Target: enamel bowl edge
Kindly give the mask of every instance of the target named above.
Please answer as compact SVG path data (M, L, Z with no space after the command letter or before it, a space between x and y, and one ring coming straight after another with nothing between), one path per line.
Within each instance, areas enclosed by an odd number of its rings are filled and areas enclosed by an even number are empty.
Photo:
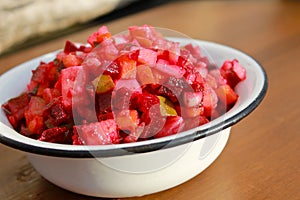
M45 178L56 185L73 192L91 196L104 197L123 197L140 196L165 190L185 182L203 171L214 162L224 149L229 138L231 126L247 116L260 104L266 93L268 84L266 73L260 64L250 56L233 48L211 42L196 40L198 44L206 50L218 66L225 60L238 59L247 70L247 79L237 86L236 90L240 97L235 106L227 113L206 125L173 136L130 144L99 146L79 146L51 144L30 139L11 131L3 111L0 111L0 142L13 148L26 152L29 160L35 169ZM21 64L0 76L0 104L24 91L31 75L30 71L36 67L40 61L51 61L57 52L53 52ZM187 43L191 41L184 39L172 38L182 43Z

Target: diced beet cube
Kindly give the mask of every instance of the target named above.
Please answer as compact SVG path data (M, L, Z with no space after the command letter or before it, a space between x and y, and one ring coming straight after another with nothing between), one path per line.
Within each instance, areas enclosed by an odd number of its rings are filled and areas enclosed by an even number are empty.
M99 122L100 121L103 121L109 119L114 119L114 116L112 112L107 113L101 114L100 113L97 117Z
M192 92L194 91L192 87L184 80L186 79L181 79L173 77L169 77L163 85L164 88L168 88L167 89L166 91L170 91L176 98L178 98L180 97L182 92ZM166 95L171 97L170 94L166 93L168 94L161 94L164 96Z
M86 82L86 75L84 71L82 66L76 66L74 67L70 67L62 70L61 75L61 80L62 94L64 107L67 109L71 109L72 105L76 106L85 105L89 103L89 99L87 97L86 91L84 90Z
M170 76L177 78L182 78L186 71L184 68L176 65L167 64L164 60L158 60L158 61L155 66L154 68Z
M197 63L200 64L202 68L204 68L208 67L209 63L209 61L207 57L201 55L201 50L200 46L194 46L191 44L189 44L184 47L186 51L187 49L189 53L186 54L190 57L185 59L190 59L192 57L197 60L193 63Z
M137 26L132 26L128 27L129 33L131 37L137 37L135 36L144 37L148 37L150 33L150 28L152 28L146 25L145 25L141 27Z
M112 62L105 70L103 73L105 75L109 75L111 76L113 80L117 80L120 79L121 74L120 70L121 70L119 66L116 62Z
M30 94L41 96L42 94L42 90L50 86L49 82L49 78L47 77L49 72L49 67L47 64L41 63L36 69L32 71L33 74L30 82L27 87L29 91Z
M160 106L160 102L159 98L155 95L147 93L144 93L140 95L138 99L138 106L137 106L142 113L142 122L146 122L145 123L147 126L151 121L152 123L156 120L161 117Z
M153 41L155 41L161 38L161 35L158 34L153 27L146 25L145 25L141 27L136 26L132 26L128 28L130 37L131 37L131 40L137 40L142 47L148 48L152 47Z
M157 89L158 96L159 95L166 97L173 103L175 103L179 101L179 99L177 97L179 96L181 92L182 90L179 89L174 91L175 90L171 91L173 90L169 89L169 87L164 86L160 86L159 89ZM179 95L176 95L172 92L174 92L177 94L179 94ZM176 93L177 91L178 93Z
M84 51L82 52L86 51L86 47L83 45L79 45L72 42L68 40L67 40L65 44L64 51L64 53L68 54L72 52L80 51Z
M48 79L49 65L45 63L41 63L36 69L32 71L33 74L31 80L39 83L43 83L47 81Z
M98 31L94 33L90 36L89 36L87 40L89 44L93 47L100 43L104 40L111 37L111 35L108 30L106 26L101 26L98 30Z
M195 107L181 107L181 111L182 117L187 118L192 118L202 115L204 115L204 107L202 106L199 106Z
M159 49L155 50L157 51L157 60L161 60L159 59L164 60L168 60L169 56L169 51L167 50Z
M170 50L169 56L169 60L170 64L178 66L177 64L179 59L181 48L180 49L179 43L173 42L170 43L169 52Z
M221 85L223 85L227 83L227 81L221 74L219 69L213 69L209 71L209 75L210 75L215 78L215 79L217 86L217 87Z
M98 47L93 49L92 54L92 55L95 54L96 58L102 63L100 63L103 68L104 68L117 58L120 56L119 51L116 47L113 40L111 39L104 39ZM90 53L88 57L90 57L91 54Z
M39 88L39 83L38 83L34 81L29 81L31 82L27 85L27 89L28 93L35 95L36 95Z
M30 98L28 94L26 93L24 93L19 96L9 100L7 103L2 105L2 107L11 124L14 128L18 129L20 122L24 117L25 110L29 107L28 106Z
M202 104L204 108L206 117L207 116L211 116L211 114L212 110L216 108L217 106L218 101L218 97L215 91L207 84L205 84L203 93L203 97Z
M187 50L188 50L191 55L196 58L202 57L201 55L201 51L200 46L193 46L192 44L188 44L183 47Z
M14 129L18 130L19 128L19 124L20 126L19 122L20 121L18 121L11 115L6 115L7 118L9 122L12 126Z
M57 61L56 59L55 61L49 62L48 65L49 66L48 79L50 87L53 87L56 82L57 81L63 67L62 63L58 62Z
M60 66L58 66L52 61L53 62L45 63L41 63L36 69L32 71L33 74L30 82L27 86L28 90L29 93L38 96L42 96L43 94L43 90L46 88L50 88L54 87L60 73Z
M158 106L160 105L160 101L158 97L155 95L148 93L144 93L139 96L139 106L141 111L146 113L150 111L149 110L155 105L159 105Z
M155 65L157 58L157 52L150 49L141 48L139 51L138 60L141 63L146 64L151 66Z
M22 124L19 132L21 132L19 133L25 136L33 138L33 136L37 136L35 135L33 135L25 125L26 124Z
M117 81L116 84L115 90L119 90L121 88L126 88L133 92L140 92L141 90L141 86L137 80L135 79L121 79Z
M185 79L187 82L188 83L191 85L195 82L196 78L196 74L194 73L186 73L185 75Z
M137 111L135 110L123 110L120 112L118 112L115 118L117 125L119 129L124 131L125 132L133 133L137 127L139 123L139 119L140 120L138 115L139 115Z
M71 137L72 137L71 133L69 129L65 127L55 127L43 131L39 139L38 140L46 142L59 143L64 143L68 144L72 143Z
M54 99L60 96L61 96L61 94L59 90L55 88L47 88L43 90L42 98L47 102L45 103L50 103Z
M86 106L78 106L74 109L73 110L73 116L75 123L82 123L83 121L86 122L97 122L98 120L97 114L94 105L88 105Z
M114 113L117 113L124 110L134 110L140 106L140 103L141 91L133 91L127 88L123 87L113 92L112 97L111 106L112 104L112 109Z
M221 75L227 80L227 84L229 84L231 88L233 88L241 81L245 79L246 79L246 71L244 67L240 65L239 61L235 59L231 61L225 61L222 66L220 70Z
M151 68L154 80L154 83L157 84L163 84L170 76L167 74L166 74L155 68Z
M83 72L84 70L88 76L88 80L92 80L99 76L101 74L105 74L104 71L104 70L102 67L103 63L101 59L97 54L98 53L93 51L89 53L86 58L82 64L83 68ZM105 66L109 66L107 65L105 65Z
M189 130L196 127L200 126L209 122L208 118L202 115L198 115L200 116L197 116L193 118L188 118L184 119L184 126L183 130Z
M137 141L138 139L139 138L134 135L130 134L126 136L123 140L124 143L132 143Z
M55 83L54 88L57 89L61 94L62 90L62 77L61 74L58 78L57 82Z
M141 125L140 123L133 133L132 133L127 134L126 132L126 136L123 139L123 143L130 143L138 141L138 140L144 129L145 125L143 122Z
M83 61L82 58L81 58L77 56L73 53L72 53L65 55L62 59L64 66L67 67L79 66L81 65Z
M219 103L217 107L211 111L211 115L208 117L209 121L213 120L219 117L220 117L220 115L225 113L227 110L227 106L224 106L224 104Z
M68 40L67 40L65 44L64 51L64 53L68 54L68 53L77 51L78 50L77 45Z
M117 127L115 122L113 119L109 119L104 121L87 124L85 125L75 126L75 128L82 142L87 145L98 145L115 144L119 143L120 139L120 137L117 131Z
M104 94L100 94L96 96L96 101L95 99L96 103L96 109L97 113L102 114L110 113L112 110L112 94L110 93L106 93Z
M48 111L49 115L48 122L47 126L49 127L53 126L51 127L57 126L65 122L67 122L69 121L71 117L69 113L66 110L64 106L62 101L62 97L59 97L55 99L53 100L55 101L51 102L50 106L48 105L49 106Z
M145 126L142 133L140 137L144 139L149 139L151 138L160 131L161 131L165 124L166 120L167 117L160 114L160 107L158 104L154 104L148 111L148 112L143 113L141 117L141 122L146 124L145 125Z
M121 56L117 59L119 64L120 72L120 78L125 79L135 79L136 77L136 61L131 59L126 55L122 55L124 56Z
M208 73L205 79L207 84L211 86L210 87L214 88L214 89L218 87L218 83L216 79L216 78L209 74Z
M185 105L185 106L189 107L193 107L198 106L201 104L203 96L202 92L183 92L183 101Z
M183 118L179 116L168 116L166 119L165 125L163 127L159 132L154 135L154 138L158 138L172 135L177 134L182 129L183 125Z
M79 136L76 128L73 128L73 131L72 142L73 140L72 144L75 145L84 145L84 143Z

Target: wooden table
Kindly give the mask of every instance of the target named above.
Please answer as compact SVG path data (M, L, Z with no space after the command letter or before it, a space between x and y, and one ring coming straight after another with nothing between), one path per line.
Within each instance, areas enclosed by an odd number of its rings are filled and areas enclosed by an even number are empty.
M300 97L300 61L300 1L274 1L195 1L176 1L112 21L106 24L112 33L117 33L134 24L140 25L145 24L173 29L186 34L193 38L218 42L240 49L256 58L264 66L269 78L269 89L266 97L261 105L250 115L233 127L229 142L222 154L207 170L191 180L179 186L166 191L138 198L127 198L144 200L161 199L191 200L208 199L252 200L273 199L286 199L293 200L300 199ZM78 195L59 188L46 181L31 167L23 153L4 146L0 144L0 200L38 200L67 199L78 200L95 198ZM22 62L42 54L61 48L67 38L73 41L84 42L88 35L98 28L93 27L34 46L0 58L0 74Z

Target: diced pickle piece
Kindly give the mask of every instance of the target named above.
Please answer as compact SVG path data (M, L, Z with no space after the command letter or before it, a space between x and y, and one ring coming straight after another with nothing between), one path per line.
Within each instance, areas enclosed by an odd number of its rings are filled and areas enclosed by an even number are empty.
M160 111L162 116L177 116L177 113L175 109L174 108L173 104L169 100L162 96L158 96L158 97L160 101Z
M106 75L102 75L98 77L99 78L94 79L93 84L95 88L97 93L100 94L102 94L113 90L115 86L115 85L111 77L112 76Z

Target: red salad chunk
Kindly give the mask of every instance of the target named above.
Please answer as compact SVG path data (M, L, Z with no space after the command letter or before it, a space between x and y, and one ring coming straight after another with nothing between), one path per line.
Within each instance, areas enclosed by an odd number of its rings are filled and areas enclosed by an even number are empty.
M214 66L206 57L201 54L201 47L190 44L184 46L165 38L151 26L145 25L140 27L136 26L129 27L128 34L124 34L113 36L105 26L101 27L87 39L88 45L78 44L67 40L63 50L57 54L54 60L48 63L42 62L32 72L32 77L27 86L27 90L19 96L11 99L1 106L13 128L25 136L46 142L79 145L104 145L135 142L170 136L178 133L207 123L232 108L239 98L234 89L237 84L246 79L246 70L237 59L227 60L220 66Z

